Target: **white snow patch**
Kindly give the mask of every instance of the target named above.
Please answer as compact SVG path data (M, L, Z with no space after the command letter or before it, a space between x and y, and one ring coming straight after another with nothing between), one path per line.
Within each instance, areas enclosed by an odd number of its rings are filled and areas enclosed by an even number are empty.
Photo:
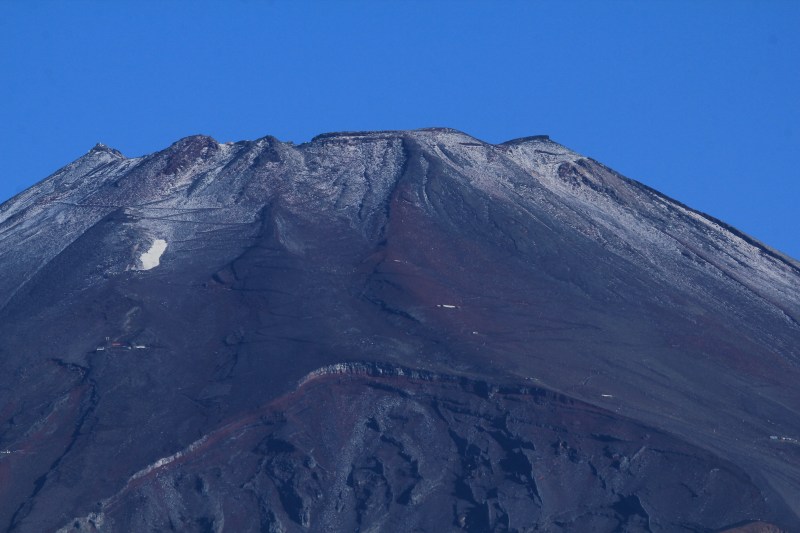
M160 265L160 259L167 247L167 242L162 239L156 239L153 243L148 251L142 254L140 258L141 265L141 270L150 270Z

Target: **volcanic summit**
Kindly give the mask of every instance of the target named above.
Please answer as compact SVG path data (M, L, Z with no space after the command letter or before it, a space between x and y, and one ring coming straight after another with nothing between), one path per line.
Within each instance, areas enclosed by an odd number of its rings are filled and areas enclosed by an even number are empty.
M190 136L155 154L131 159L102 144L0 207L0 529L11 532L162 531L213 532L393 531L408 532L648 531L653 532L800 531L800 263L731 227L540 135L492 145L453 129L330 133L298 145L270 138L222 144L207 136Z

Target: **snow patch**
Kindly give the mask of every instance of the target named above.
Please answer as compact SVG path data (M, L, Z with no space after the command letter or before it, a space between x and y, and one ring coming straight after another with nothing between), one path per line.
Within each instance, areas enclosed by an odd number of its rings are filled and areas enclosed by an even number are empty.
M148 251L142 254L140 258L141 266L141 270L150 270L160 265L160 259L167 247L167 242L162 239L156 239L153 243Z

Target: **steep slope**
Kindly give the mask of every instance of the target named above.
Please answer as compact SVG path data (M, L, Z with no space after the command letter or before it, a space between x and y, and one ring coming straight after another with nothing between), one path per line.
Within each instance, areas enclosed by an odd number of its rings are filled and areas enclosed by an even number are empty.
M546 530L714 531L755 519L800 529L800 395L795 386L800 358L800 264L717 221L540 136L491 145L454 130L326 134L298 147L270 137L227 145L202 136L185 138L160 153L131 160L102 145L0 208L0 424L0 493L0 525L12 531L94 530L273 531L358 529L507 531Z

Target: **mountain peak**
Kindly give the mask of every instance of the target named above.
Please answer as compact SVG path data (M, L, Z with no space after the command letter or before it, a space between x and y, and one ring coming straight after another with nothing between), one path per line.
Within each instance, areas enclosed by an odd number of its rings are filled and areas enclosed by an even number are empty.
M795 460L800 436L800 270L747 236L538 134L493 145L451 128L329 133L297 146L270 137L224 145L205 135L188 136L152 155L129 159L103 144L0 207L0 472L0 531L93 531L102 519L104 530L197 530L200 525L222 524L232 508L239 530L437 530L502 531L551 527L556 515L564 530L618 531L658 524L661 529L722 531L756 517L800 532L800 464Z
M105 153L113 155L119 158L124 158L123 154L118 150L114 148L108 146L98 141L93 148L89 150L88 154L99 153Z
M214 145L215 146L219 144L213 137L202 134L195 134L180 139L172 144L170 148L185 149L195 147L202 147Z

